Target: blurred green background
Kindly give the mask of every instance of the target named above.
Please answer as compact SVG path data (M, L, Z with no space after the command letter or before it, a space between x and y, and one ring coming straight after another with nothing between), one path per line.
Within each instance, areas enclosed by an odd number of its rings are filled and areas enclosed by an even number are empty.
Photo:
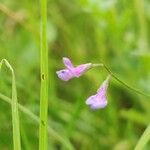
M80 150L132 150L141 135L150 121L150 99L139 95L127 89L116 81L111 79L108 91L108 106L104 109L93 111L88 108L85 104L87 97L95 93L99 86L106 77L108 73L102 68L96 68L89 71L79 79L73 79L68 82L64 82L57 78L55 71L63 68L62 57L66 56L70 58L75 65L89 62L96 63L105 62L118 77L128 84L148 94L150 93L150 32L149 28L150 22L150 0L54 0L48 0L48 26L47 30L48 36L49 60L49 73L50 77L49 84L49 125L62 136L64 140L69 140L75 149ZM39 1L23 0L19 1L11 0L0 0L0 59L5 58L9 61L14 68L16 75L18 95L18 102L39 116L40 69L39 66L39 52L40 12L40 6ZM11 108L9 104L0 99L0 150L12 150L12 133ZM33 150L38 149L38 124L34 122L31 118L20 112L21 126L22 150ZM9 71L4 67L0 74L0 92L11 98L11 76ZM68 149L55 137L49 134L49 149L57 150L62 149ZM145 148L146 150L150 149L150 142Z

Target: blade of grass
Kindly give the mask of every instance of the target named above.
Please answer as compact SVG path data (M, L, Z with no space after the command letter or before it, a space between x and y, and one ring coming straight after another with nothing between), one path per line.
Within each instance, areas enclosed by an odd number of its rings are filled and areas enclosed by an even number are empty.
M49 126L48 127L48 131L49 135L53 136L56 140L60 141L66 148L66 149L73 150L74 150L73 146L71 144L68 140L66 140L59 134L53 129ZM18 106L19 110L28 116L32 119L37 123L39 123L39 119L40 120L38 116L37 116L32 112L28 109L20 104L18 104ZM0 98L4 101L10 104L12 103L11 99L8 97L0 93Z
M135 150L142 150L147 143L150 139L150 124L149 124L146 129L137 143L136 148L135 146Z
M18 111L18 107L17 94L16 85L15 78L15 74L13 69L9 63L6 59L2 59L2 61L0 63L0 70L3 63L4 63L10 70L12 74L12 101L11 105L12 109L12 118L13 134L13 142L14 150L21 150L20 134L19 116Z
M41 32L40 39L40 45L41 45L40 49L40 53L41 77L41 84L40 101L40 120L39 137L39 150L47 150L47 123L48 105L48 56L47 39L47 5L47 0L40 0L41 18L41 29L40 34Z

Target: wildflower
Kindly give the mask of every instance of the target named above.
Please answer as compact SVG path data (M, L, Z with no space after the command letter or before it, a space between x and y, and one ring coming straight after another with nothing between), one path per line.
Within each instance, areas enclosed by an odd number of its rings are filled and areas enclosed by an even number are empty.
M58 71L56 71L56 73L61 80L67 81L74 77L79 77L85 72L92 67L92 64L90 63L82 64L75 67L73 66L69 58L65 57L63 57L63 62L66 68L62 70Z
M95 109L104 108L107 104L106 94L107 90L108 84L109 81L111 76L109 75L106 79L105 81L104 79L104 81L101 85L99 89L98 89L96 94L91 96L86 100L86 104L90 106L92 108L90 109Z

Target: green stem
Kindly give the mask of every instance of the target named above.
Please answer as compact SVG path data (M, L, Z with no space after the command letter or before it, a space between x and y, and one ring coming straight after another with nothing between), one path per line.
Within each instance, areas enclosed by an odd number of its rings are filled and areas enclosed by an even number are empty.
M106 65L101 63L102 64L93 64L93 67L101 66L105 68L106 71L110 74L111 74L112 77L122 84L129 89L139 94L150 98L150 95L148 95L140 91L140 90L130 86L121 80L113 73L112 72Z
M146 144L150 139L150 124L149 124L144 132L138 142L135 148L135 150L142 150Z
M41 45L40 50L40 54L41 72L41 83L40 100L40 120L39 137L39 150L47 150L47 124L48 106L48 56L47 39L47 30L46 32L47 26L47 0L40 0L41 14L41 28L40 43Z
M13 140L14 150L21 150L20 134L19 116L18 109L17 93L16 87L15 76L14 71L10 64L9 63L6 59L2 59L2 61L0 63L0 70L3 63L5 63L5 64L10 70L12 74L12 101L11 105L12 109L12 117L13 133Z

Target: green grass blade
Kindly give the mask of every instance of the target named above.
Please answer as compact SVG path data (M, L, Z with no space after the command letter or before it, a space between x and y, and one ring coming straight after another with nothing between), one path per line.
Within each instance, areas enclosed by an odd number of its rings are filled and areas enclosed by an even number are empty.
M56 139L57 140L61 142L66 148L66 149L73 150L74 150L73 147L69 141L64 139L64 138L53 129L49 126L48 127L48 131L49 135L50 135ZM20 104L18 104L18 106L19 110L28 116L33 120L36 122L34 123L39 123L39 117L37 116L25 107ZM12 103L12 102L10 98L0 93L0 98L4 101L10 104Z
M135 148L135 150L142 150L147 143L150 139L150 124L149 124L144 132L138 142Z
M3 63L10 69L10 70L12 74L12 101L11 105L12 109L12 117L13 133L13 140L14 150L21 150L20 134L20 130L19 119L18 109L17 94L16 86L15 77L14 71L13 69L9 63L6 59L3 59L0 63L0 70Z
M47 0L40 0L41 14L41 31L40 42L41 46L40 51L41 76L41 84L40 101L40 121L39 138L39 150L47 150L47 122L48 104L48 56L47 39L47 30L46 32L47 24Z

